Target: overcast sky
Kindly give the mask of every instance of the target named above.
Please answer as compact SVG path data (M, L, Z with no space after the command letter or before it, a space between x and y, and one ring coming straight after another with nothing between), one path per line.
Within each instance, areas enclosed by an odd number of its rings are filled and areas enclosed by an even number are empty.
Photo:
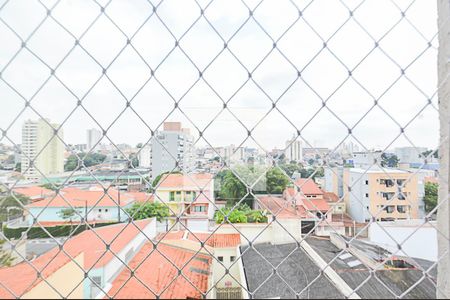
M115 143L127 142L133 145L150 139L150 128L156 129L164 120L181 121L193 131L206 129L203 137L215 146L231 144L240 145L247 136L247 129L256 128L251 135L266 150L283 147L286 140L300 129L304 140L313 145L334 148L346 138L349 127L356 125L352 132L358 142L370 149L410 145L436 147L438 143L437 82L437 39L436 0L399 1L377 0L357 1L317 0L292 2L279 0L247 1L228 0L198 1L204 10L204 17L195 1L153 1L158 15L151 16L153 9L150 1L113 0L104 11L115 22L122 32L103 14L85 35L82 34L100 13L100 5L108 1L62 0L50 12L57 22L48 17L25 45L51 68L56 68L55 75L37 92L50 75L50 69L26 49L22 50L4 71L5 66L22 45L20 39L0 21L0 68L3 78L11 87L0 80L0 128L5 129L16 119L6 134L16 142L21 143L21 126L25 119L39 117L28 107L17 119L17 115L24 109L24 100L32 97L31 106L42 115L58 123L64 122L64 140L68 143L86 143L86 128L109 128L108 135ZM0 10L0 17L25 41L48 12L37 0L12 0ZM407 74L387 91L404 68ZM386 36L387 31L400 20L402 9L406 17ZM60 63L75 44L75 37L85 50L78 46ZM403 126L407 137L395 139ZM50 9L57 1L43 1ZM199 16L198 22L183 36L186 31ZM375 41L380 39L379 48L373 50ZM247 141L243 146L254 146L253 141ZM249 18L249 8L254 10L253 18ZM373 108L374 99L379 99L379 105ZM77 99L82 99L82 107L77 107ZM126 100L131 100L131 108L126 108ZM179 108L174 109L174 102L179 100ZM229 109L222 112L225 100ZM102 68L107 68L106 76L102 75ZM348 9L355 10L351 19ZM179 39L179 47L175 47L175 39ZM303 11L300 19L297 7ZM199 81L199 69L204 77ZM129 37L132 45L125 46ZM156 71L152 78L150 68ZM351 78L347 70L353 70ZM115 59L125 45L123 52ZM430 98L433 105L427 105Z

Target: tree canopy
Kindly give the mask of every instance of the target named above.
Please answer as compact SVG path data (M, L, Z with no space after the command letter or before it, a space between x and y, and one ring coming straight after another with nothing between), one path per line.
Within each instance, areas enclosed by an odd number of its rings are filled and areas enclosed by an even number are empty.
M433 183L427 182L429 183L425 183L425 194L424 198L425 208L426 212L429 212L433 210L437 205L438 199L438 190L439 186L437 183Z
M144 203L134 203L130 208L126 209L127 213L130 215L133 220L138 220L150 218L155 217L160 222L166 218L170 215L169 210L167 206L161 203L152 203L146 202Z
M107 156L99 153L80 153L77 158L77 156L73 154L68 157L64 167L65 172L66 171L71 171L80 169L82 166L81 162L79 162L78 157L82 160L85 166L88 167L96 165L103 163Z

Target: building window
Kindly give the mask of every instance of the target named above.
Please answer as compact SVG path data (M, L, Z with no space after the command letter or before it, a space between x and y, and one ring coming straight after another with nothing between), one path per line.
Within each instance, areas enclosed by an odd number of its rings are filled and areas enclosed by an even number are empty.
M368 192L367 194L366 192L365 197L368 198L369 196Z
M367 181L366 179L365 184L368 185L369 183L368 179Z
M175 201L175 194L172 190L172 192L170 192L169 201Z
M105 209L105 212L108 212L108 209Z
M406 213L407 208L406 207L405 205L401 205L397 206L397 211L400 213Z
M102 212L102 209L98 209L99 212Z
M206 212L206 206L194 206L193 208L194 212Z
M386 206L385 209L386 212L389 213L393 213L395 208L395 206Z
M400 192L398 195L398 199L401 200L406 200L406 197L404 193Z
M230 256L230 262L234 262L236 258L235 256Z
M223 256L218 256L218 260L221 262L223 262Z

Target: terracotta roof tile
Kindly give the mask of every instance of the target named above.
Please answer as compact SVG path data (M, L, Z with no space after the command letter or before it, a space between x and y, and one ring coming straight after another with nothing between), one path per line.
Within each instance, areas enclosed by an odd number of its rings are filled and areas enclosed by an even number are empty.
M50 196L54 195L54 191L38 186L28 186L26 187L18 187L13 189L13 192L23 195L30 198L32 200L37 198L40 199Z
M159 240L178 240L185 239L196 242L206 242L205 244L211 247L216 248L225 248L236 247L241 244L241 239L240 234L232 233L192 233L188 231L176 231L167 233L167 235L161 234L158 237Z
M101 267L108 263L114 256L111 251L117 254L135 237L141 232L136 227L142 230L152 221L149 219L135 222L136 226L130 224L119 224L101 227L95 229L95 234L92 229L85 231L65 242L63 248L73 259L81 253L84 253L84 269L88 270L92 267ZM67 264L72 259L56 247L32 261L33 269L27 262L23 262L11 267L0 268L0 282L18 296L22 295L38 284L43 279L37 277L37 273L35 269L39 270L44 278L47 278L57 270ZM7 289L0 285L0 298L15 298ZM110 250L105 253L106 249L105 243L110 244ZM20 274L20 276L15 275Z
M340 199L335 193L331 192L324 192L323 197L326 201L331 202L339 202Z
M307 178L308 179L302 178L300 178L295 181L296 186L298 186L303 194L306 195L321 195L324 193L314 181L313 179Z
M291 206L291 203L287 203L288 201L279 197L269 196L258 196L258 200L262 205L263 209L269 210L269 213L281 219L285 219L296 218L296 219L309 218L314 217L307 212L305 208L301 206L297 206L297 209Z
M327 212L330 210L330 206L326 200L322 199L317 199L307 198L305 199L304 199L300 202L297 203L297 205L303 205L307 210L312 211L316 211Z
M27 205L27 207L44 207L48 205L50 207L69 207L68 203L74 207L84 207L87 200L87 207L117 207L119 202L118 193L117 189L109 188L106 194L103 190L88 190L72 187L68 187L61 190L59 195L55 197L50 197ZM136 201L141 201L145 197L142 193L136 194L137 193L120 192L120 204L122 208Z
M210 185L213 178L213 174L201 173L196 174L191 174L187 175L183 174L166 174L161 177L158 188L165 189L169 188L172 189L195 190L203 189L207 189Z
M157 251L152 251L154 246L150 243L146 243L130 262L129 266L134 272L135 277L130 277L130 271L126 267L113 282L110 290L107 294L115 298L120 298L155 299L155 294L164 299L172 298L170 299L202 298L201 293L206 293L208 286L208 279L210 271L211 257L191 251L163 244L158 244ZM178 268L183 268L182 273L192 284L187 281L184 277L178 275Z

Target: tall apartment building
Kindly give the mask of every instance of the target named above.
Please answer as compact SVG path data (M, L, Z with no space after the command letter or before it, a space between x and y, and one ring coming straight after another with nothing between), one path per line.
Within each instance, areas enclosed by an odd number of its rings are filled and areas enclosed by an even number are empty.
M366 222L374 217L378 220L382 221L387 220L416 219L420 217L419 208L420 204L419 197L418 178L417 174L412 173L402 170L373 167L369 169L355 168L344 168L343 181L345 200L347 211L356 222Z
M49 120L40 119L37 121L29 120L24 122L22 129L22 146L21 167L22 173L27 180L38 180L42 177L41 173L47 175L61 173L64 171L64 146L62 141L63 137L63 130L59 129L58 134L59 138L54 135L54 129L59 128L58 124L49 123ZM31 161L35 161L32 165Z
M296 141L294 137L292 140L290 140L286 141L286 146L285 153L286 159L288 162L292 161L299 162L303 161L303 150L301 141L297 140Z
M151 173L153 178L164 172L175 170L179 170L185 172L192 172L195 168L195 163L194 138L190 133L189 129L183 128L180 122L165 122L163 125L163 130L157 132L151 142Z
M399 147L395 148L395 153L398 158L400 163L424 163L424 158L420 155L424 152L428 150L427 148L423 147Z
M87 130L87 151L96 151L94 150L98 147L98 143L102 138L102 133L101 131L94 128Z

